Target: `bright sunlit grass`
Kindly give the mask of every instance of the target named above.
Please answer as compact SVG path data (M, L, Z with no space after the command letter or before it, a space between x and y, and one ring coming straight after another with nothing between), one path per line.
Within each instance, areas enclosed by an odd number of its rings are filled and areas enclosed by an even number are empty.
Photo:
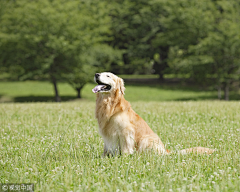
M0 183L35 183L35 191L141 191L240 191L240 102L234 102L143 102L131 102L133 108L150 126L161 138L163 142L170 151L197 146L203 146L218 149L215 153L209 156L205 155L192 155L179 156L175 154L167 156L158 156L153 153L147 154L137 154L112 158L100 158L103 148L103 141L98 132L97 122L94 118L94 102L86 102L63 103L59 104L53 103L23 104L0 104Z

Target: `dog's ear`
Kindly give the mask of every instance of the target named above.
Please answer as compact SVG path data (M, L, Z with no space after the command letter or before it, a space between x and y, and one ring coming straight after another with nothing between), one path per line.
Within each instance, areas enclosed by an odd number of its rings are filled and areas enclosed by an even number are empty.
M124 83L123 79L119 78L118 79L119 89L122 94L124 95L125 87L124 88Z

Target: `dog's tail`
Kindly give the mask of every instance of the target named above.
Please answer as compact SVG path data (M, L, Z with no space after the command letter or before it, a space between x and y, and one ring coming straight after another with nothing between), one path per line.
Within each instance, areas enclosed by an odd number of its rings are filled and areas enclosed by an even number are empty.
M206 154L210 155L211 154L216 150L204 147L192 147L194 148L189 148L174 152L170 152L169 150L166 150L168 154L176 153L181 154L183 155L193 153L202 154Z

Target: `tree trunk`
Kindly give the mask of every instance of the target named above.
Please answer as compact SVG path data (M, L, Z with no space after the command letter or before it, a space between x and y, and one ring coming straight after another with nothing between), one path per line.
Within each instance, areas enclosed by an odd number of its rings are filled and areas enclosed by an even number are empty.
M57 61L57 59L55 56L54 61L50 67L50 71L49 72L51 79L52 82L54 87L55 95L55 101L57 102L61 102L61 98L60 98L57 86L57 81L55 76L56 72L56 69L55 69Z
M53 77L52 78L52 82L54 86L55 96L55 101L57 102L61 102L61 99L58 92L57 83L56 79Z
M155 61L153 67L153 68L155 71L155 73L159 75L159 81L162 82L164 81L164 73L166 68L168 68L168 63L167 61L168 57L169 47L160 47L160 51L159 54L160 56L159 61Z
M221 100L221 85L219 85L218 88L218 99Z
M82 98L81 95L81 91L83 87L83 86L76 88L77 94L77 98Z
M160 72L159 77L160 82L164 82L164 75L165 74L161 73Z
M227 101L229 101L229 84L227 81L225 84L224 95L224 99Z
M81 98L81 89L80 88L76 88L77 94L77 98Z

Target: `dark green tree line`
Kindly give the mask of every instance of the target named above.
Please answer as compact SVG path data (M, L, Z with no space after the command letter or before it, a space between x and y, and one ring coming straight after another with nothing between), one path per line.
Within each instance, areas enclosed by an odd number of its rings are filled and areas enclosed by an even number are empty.
M106 40L107 36L110 32L109 27L110 18L106 12L106 4L100 1L64 1L66 0L56 1L45 0L37 1L24 0L22 1L4 1L5 9L2 15L0 25L1 29L0 38L0 61L2 68L7 68L10 73L15 75L19 80L34 79L40 79L45 78L52 82L55 91L56 101L60 101L60 98L57 87L57 82L64 79L76 88L79 92L83 86L88 82L94 72L96 66L90 67L84 65L94 65L94 62L87 62L83 60L83 55L90 51L95 45ZM76 83L72 83L78 78L81 85L76 87ZM107 45L103 48L111 49L114 54L114 50ZM83 77L79 78L80 73ZM113 57L111 55L106 57ZM91 70L86 71L87 68Z
M218 96L221 100L221 88L224 88L224 99L229 101L229 89L231 84L237 80L239 81L240 71L240 38L239 7L239 1L214 1L204 5L201 20L204 21L202 28L204 32L202 37L198 36L196 43L190 44L187 48L183 48L177 45L173 48L172 46L170 63L176 70L183 70L191 74L192 78L203 84L204 83L210 83L208 79L212 80L211 84L217 86L219 92ZM195 22L198 24L201 22Z
M9 72L12 77L19 80L34 79L47 79L53 83L57 102L60 100L56 82L66 81L75 89L79 98L81 97L81 89L92 77L96 71L111 71L116 73L143 74L154 72L159 75L160 80L164 81L164 75L168 73L189 74L194 81L209 86L217 87L220 99L222 88L224 92L224 99L229 100L229 90L233 84L239 80L240 66L239 62L240 46L240 21L240 3L236 0L229 1L225 0L221 1L173 0L116 0L112 1L108 0L69 1L65 0L23 0L19 1L9 0L2 0L0 8L0 70Z

